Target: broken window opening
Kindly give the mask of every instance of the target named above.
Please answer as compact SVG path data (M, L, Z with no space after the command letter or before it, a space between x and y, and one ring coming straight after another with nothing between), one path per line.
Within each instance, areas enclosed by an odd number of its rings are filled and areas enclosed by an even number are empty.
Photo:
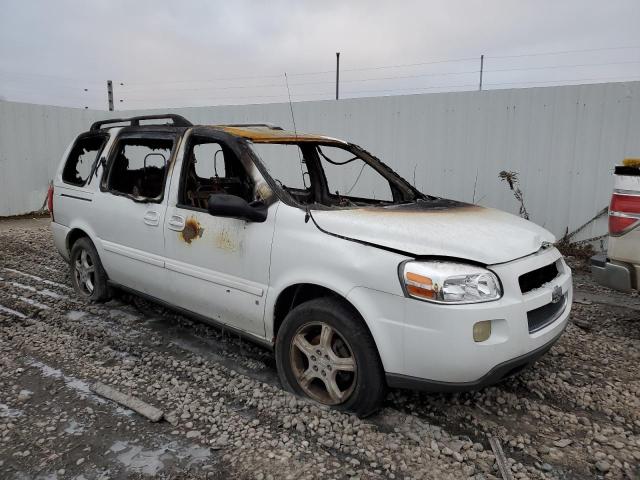
M307 167L307 160L305 157L305 152L298 145L292 144L266 144L254 143L252 148L277 184L297 201L303 204L313 203L310 173Z
M328 145L306 141L298 143L253 143L252 148L277 185L299 204L317 207L348 208L363 206L381 206L414 201L423 196L406 182L360 149L354 146Z
M393 202L393 195L389 180L385 178L361 158L346 150L331 146L317 146L317 150L320 155L321 164L326 177L329 194L334 196L339 202L346 198L363 201L371 200L376 201Z
M209 195L222 193L240 197L249 203L255 201L253 182L235 153L226 145L211 139L197 137L192 139L186 154L183 169L183 177L179 195L178 204L190 208L207 209Z
M107 137L103 135L96 135L79 139L74 145L68 157L62 172L62 180L66 183L78 186L84 186L86 183L92 171L93 167L107 140Z
M161 198L164 190L167 166L174 144L173 139L141 138L124 138L119 143L110 168L108 187L109 191L129 196L137 200L157 200Z

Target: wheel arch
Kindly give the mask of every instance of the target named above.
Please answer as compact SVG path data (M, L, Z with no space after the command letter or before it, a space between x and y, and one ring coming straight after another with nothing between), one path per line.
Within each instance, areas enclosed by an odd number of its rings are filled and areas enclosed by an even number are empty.
M92 238L90 236L84 229L77 227L71 229L68 233L66 237L65 244L67 250L70 254L74 244L81 238L86 237L90 239Z
M375 338L366 320L362 314L353 303L348 300L345 296L328 287L314 283L297 283L288 286L281 291L275 302L273 310L273 320L272 339L274 344L280 328L287 314L295 307L303 303L313 299L325 297L332 298L339 302L353 312L358 321L365 327L375 342Z

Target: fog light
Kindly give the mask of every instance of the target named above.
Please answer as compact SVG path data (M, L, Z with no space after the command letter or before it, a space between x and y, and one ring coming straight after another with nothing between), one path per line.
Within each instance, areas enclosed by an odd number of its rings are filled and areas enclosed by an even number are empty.
M482 342L486 340L490 337L491 333L491 320L488 320L475 323L473 327L473 338L475 342Z

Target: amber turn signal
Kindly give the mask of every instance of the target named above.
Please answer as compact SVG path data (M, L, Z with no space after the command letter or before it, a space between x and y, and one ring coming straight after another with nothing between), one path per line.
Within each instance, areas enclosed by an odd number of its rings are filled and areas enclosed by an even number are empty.
M405 279L407 292L411 295L419 297L431 299L435 298L436 294L434 289L432 280L428 277L411 272L405 272Z

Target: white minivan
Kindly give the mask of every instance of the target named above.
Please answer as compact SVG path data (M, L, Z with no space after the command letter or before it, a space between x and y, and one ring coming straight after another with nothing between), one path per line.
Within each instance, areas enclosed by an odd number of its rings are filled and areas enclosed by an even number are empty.
M74 288L89 301L106 301L112 288L125 289L210 323L218 324L274 349L281 381L286 389L321 403L364 415L375 411L388 387L441 391L479 389L521 371L549 349L567 325L572 299L572 273L555 247L553 234L532 223L504 212L421 193L366 150L339 139L287 131L269 124L195 126L178 114L98 121L69 145L48 194L56 249L70 262Z

